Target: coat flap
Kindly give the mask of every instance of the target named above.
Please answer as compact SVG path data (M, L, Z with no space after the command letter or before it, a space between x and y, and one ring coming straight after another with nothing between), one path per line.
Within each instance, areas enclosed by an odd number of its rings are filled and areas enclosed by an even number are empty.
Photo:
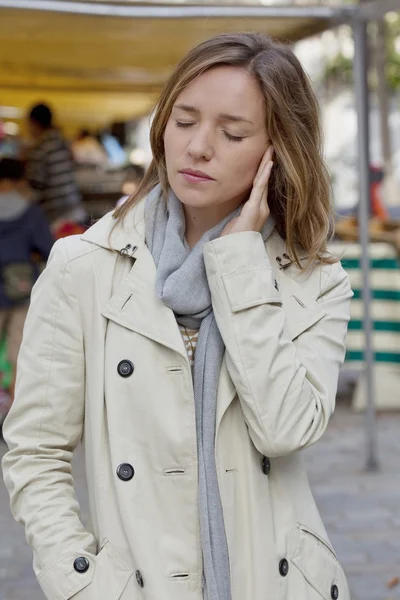
M325 316L325 312L317 301L318 296L320 295L319 282L318 278L310 278L310 274L306 271L299 274L295 278L283 271L278 271L279 283L282 300L282 304L285 314L285 330L289 337L292 341L309 328Z
M285 329L287 333L292 341L309 328L325 316L325 312L315 300L309 298L304 289L295 281L286 275L279 276L280 272L275 272L276 276L279 277L282 300L282 307L285 312ZM217 433L220 424L225 413L236 394L236 390L228 371L225 354L224 360L222 364L219 383L217 411Z
M315 301L302 298L297 294L291 294L284 305L285 313L285 325L287 333L292 341L305 331L324 317L326 313Z

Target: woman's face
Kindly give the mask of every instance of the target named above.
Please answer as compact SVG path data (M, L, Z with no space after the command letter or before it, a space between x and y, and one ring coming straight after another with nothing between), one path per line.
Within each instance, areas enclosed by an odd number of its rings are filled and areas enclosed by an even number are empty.
M248 196L260 162L269 144L263 96L256 80L242 68L227 66L221 66L209 70L199 76L188 85L177 98L165 130L164 142L168 180L173 191L183 204L195 208L204 208L224 204L232 210L241 204Z

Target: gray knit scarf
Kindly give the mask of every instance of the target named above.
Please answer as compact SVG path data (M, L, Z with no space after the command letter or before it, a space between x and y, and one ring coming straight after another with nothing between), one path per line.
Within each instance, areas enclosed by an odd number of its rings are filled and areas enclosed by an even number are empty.
M219 378L225 347L214 317L203 256L204 244L219 237L226 224L240 213L240 207L203 235L191 250L185 240L186 223L182 204L171 190L167 204L162 197L161 185L157 185L146 199L146 242L157 267L156 291L160 299L174 311L178 324L200 330L195 355L193 378L197 435L199 492L198 502L203 561L204 598L208 600L231 600L229 556L215 461L215 437L217 393ZM273 226L268 222L269 233Z

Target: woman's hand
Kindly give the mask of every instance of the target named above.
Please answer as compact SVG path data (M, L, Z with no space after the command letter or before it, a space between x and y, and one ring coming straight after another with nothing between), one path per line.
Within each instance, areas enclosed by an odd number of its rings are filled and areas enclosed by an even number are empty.
M273 164L272 160L274 151L273 146L270 145L264 155L253 183L252 191L248 200L244 205L239 216L230 221L221 233L221 237L233 233L247 231L256 231L260 233L270 213L268 202L268 184Z

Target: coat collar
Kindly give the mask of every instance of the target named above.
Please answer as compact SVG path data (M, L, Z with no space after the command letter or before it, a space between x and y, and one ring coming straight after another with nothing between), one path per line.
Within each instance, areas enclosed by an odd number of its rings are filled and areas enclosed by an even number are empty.
M123 221L119 221L114 218L114 210L108 213L93 225L82 235L81 239L107 249L119 252L129 244L138 246L144 244L145 240L145 228L144 215L145 199L143 199L128 213Z
M102 313L104 317L124 327L151 339L187 358L186 350L173 311L160 300L156 293L156 267L152 256L145 243L145 231L144 212L145 200L142 200L128 213L123 221L115 220L113 211L107 214L82 235L83 240L119 254L113 274L113 293L103 308Z
M101 247L119 252L130 244L132 246L145 244L145 205L146 199L144 198L128 213L123 221L119 221L114 218L114 211L109 212L99 220L82 235L82 240L95 244ZM287 264L286 253L287 251L285 242L274 227L274 229L266 245L273 267L285 271L280 267ZM305 260L307 257L307 253L301 249L297 249L300 260Z
M135 265L127 271L108 303L103 314L107 317L130 329L137 331L184 355L180 338L176 334L177 327L172 311L156 298L155 291L156 268L150 253L145 244L145 198L128 213L122 222L114 219L114 211L108 213L82 235L82 240L119 253L128 248L126 261L134 248ZM266 242L266 250L280 286L283 303L285 309L288 333L292 339L324 315L319 306L307 293L307 272L300 272L295 266L281 267L287 264L285 242L275 229ZM300 259L306 258L306 252L299 252ZM127 308L121 310L121 305Z

